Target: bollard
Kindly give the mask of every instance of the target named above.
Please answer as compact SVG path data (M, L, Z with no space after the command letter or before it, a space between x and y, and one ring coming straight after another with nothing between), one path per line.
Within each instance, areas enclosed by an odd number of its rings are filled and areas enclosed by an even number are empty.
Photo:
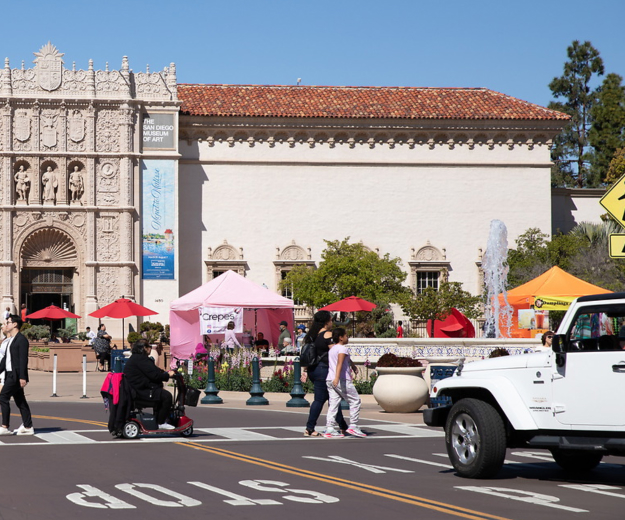
M58 397L57 392L56 394L57 386L57 355L55 352L53 359L53 393L50 397Z
M219 391L215 384L215 364L213 359L209 355L208 364L207 385L204 391L205 397L201 399L201 404L223 404L223 399L218 396Z
M253 373L252 382L252 386L250 392L251 397L246 401L246 405L268 405L269 401L263 397L264 393L261 386L260 381L260 375L259 362L257 357L254 357L252 361L252 369Z
M301 369L299 357L296 357L294 361L293 367L294 383L292 388L290 394L292 398L286 403L286 407L310 407L310 403L304 398L305 392L300 379L301 375Z
M83 364L82 362L83 368L83 394L81 398L82 399L86 399L88 398L86 394L86 381L87 367L87 363L86 359L87 357L85 353L83 356Z

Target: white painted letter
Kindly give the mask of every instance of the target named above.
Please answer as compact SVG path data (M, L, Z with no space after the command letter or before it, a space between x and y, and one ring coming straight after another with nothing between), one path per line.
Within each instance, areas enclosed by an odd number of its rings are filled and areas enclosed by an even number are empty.
M69 494L66 497L75 504L87 507L106 509L107 507L113 509L134 509L136 507L112 496L99 489L89 485L77 485L77 487L81 488L85 491ZM84 499L88 497L100 498L105 503L91 502Z
M180 494L158 485L135 483L133 484L120 484L116 485L116 488L122 491L126 492L151 504L166 507L189 507L201 505L201 502ZM134 489L135 487L148 489L159 492L169 497L177 498L179 501L161 500L153 497L140 491Z

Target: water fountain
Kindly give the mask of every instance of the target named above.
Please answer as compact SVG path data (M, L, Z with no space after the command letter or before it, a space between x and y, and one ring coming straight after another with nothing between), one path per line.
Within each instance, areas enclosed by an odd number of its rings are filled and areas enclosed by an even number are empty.
M500 338L502 329L506 331L509 338L513 311L508 301L506 292L508 268L506 261L508 252L507 229L504 223L499 220L492 220L486 250L482 259L482 267L484 274L484 281L487 291L485 310L485 338ZM503 305L498 297L503 294Z

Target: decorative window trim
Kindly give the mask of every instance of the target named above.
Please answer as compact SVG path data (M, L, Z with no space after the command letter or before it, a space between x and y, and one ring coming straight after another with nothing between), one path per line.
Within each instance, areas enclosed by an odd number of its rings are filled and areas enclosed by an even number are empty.
M417 294L417 272L439 272L438 284L448 281L448 274L451 269L450 264L446 259L446 249L443 248L442 251L432 245L428 239L426 245L416 250L412 248L411 260L408 263L410 267L411 279L411 288Z
M207 279L209 281L213 279L215 271L221 271L232 270L244 277L249 267L243 256L243 248L236 249L225 240L222 244L217 247L213 250L210 246L207 252L207 260L205 260Z
M291 240L291 244L282 249L280 247L276 247L276 260L274 260L275 274L275 290L278 294L282 294L279 286L282 279L282 273L291 271L296 265L302 265L315 268L316 264L314 260L311 259L311 248L306 249L296 244L295 240Z

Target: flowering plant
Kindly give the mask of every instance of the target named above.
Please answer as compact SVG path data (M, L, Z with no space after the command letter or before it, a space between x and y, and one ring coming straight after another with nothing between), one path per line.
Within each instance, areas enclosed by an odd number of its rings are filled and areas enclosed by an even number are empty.
M375 367L421 367L422 365L418 360L411 357L399 357L391 353L387 353L380 357Z

